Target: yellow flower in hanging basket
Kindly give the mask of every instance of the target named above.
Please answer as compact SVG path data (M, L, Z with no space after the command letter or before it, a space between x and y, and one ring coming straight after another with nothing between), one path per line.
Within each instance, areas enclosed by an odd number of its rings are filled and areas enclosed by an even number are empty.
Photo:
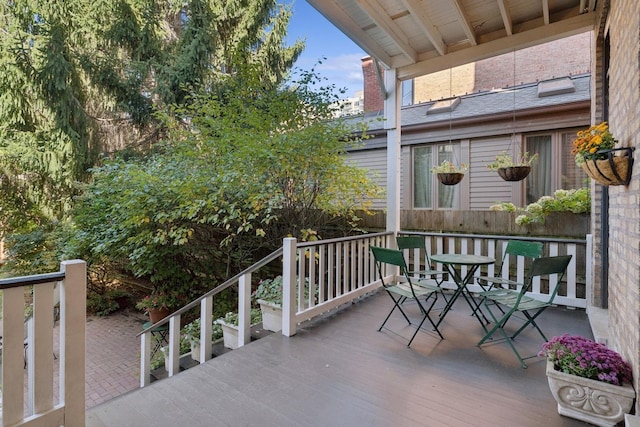
M608 158L608 154L600 151L608 150L614 148L617 142L609 130L607 122L601 122L600 124L592 126L585 130L578 131L576 139L573 142L573 149L572 153L576 155L575 159L577 164L581 166L585 160L600 160Z

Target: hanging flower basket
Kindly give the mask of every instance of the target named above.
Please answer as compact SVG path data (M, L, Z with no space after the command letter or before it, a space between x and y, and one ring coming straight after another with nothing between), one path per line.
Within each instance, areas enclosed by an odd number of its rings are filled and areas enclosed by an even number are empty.
M497 172L502 179L506 181L520 181L527 177L531 170L531 166L511 166L509 167L505 167L497 169Z
M500 177L505 181L519 181L525 179L531 171L531 165L538 159L538 153L531 155L527 152L522 153L514 159L512 154L505 150L496 156L496 160L486 166L488 169L497 172Z
M464 177L464 173L437 173L438 180L444 185L455 185L461 182Z
M599 150L596 154L601 159L591 159L586 156L581 166L587 175L599 183L606 186L615 185L628 185L631 178L633 159L632 153L635 147L626 147L606 150ZM621 155L616 155L618 151Z
M464 163L459 166L454 165L454 164L447 160L444 160L440 165L432 167L431 170L432 173L437 175L439 181L444 185L455 185L462 181L465 173L469 168L468 164Z

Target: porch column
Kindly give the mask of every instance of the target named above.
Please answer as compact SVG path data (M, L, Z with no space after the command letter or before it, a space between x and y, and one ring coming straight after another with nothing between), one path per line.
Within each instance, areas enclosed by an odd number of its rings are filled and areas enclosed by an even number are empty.
M385 70L384 77L386 97L384 102L385 126L387 133L387 201L386 230L396 233L400 230L400 202L401 198L400 189L401 145L401 133L400 116L401 96L398 96L400 86L400 82L397 78L396 69Z

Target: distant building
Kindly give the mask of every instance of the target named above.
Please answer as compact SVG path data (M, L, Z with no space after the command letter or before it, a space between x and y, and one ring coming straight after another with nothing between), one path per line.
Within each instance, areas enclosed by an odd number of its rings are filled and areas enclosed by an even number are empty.
M344 117L358 115L363 113L364 109L364 91L360 90L355 92L354 97L341 99L333 105L337 108L334 112L334 117Z
M575 36L409 80L402 83L401 186L400 204L402 210L431 209L487 210L496 202L511 202L519 206L534 202L543 195L553 195L555 190L583 187L586 183L586 174L575 164L571 146L576 132L590 125L590 33ZM362 61L364 80L364 119L369 121L369 136L364 145L349 151L350 159L360 166L370 169L375 180L384 187L387 173L386 132L379 118L383 116L384 94L379 84L382 79L376 73L374 60L365 57ZM524 152L538 154L539 158L527 179L515 183L503 181L497 174L486 167L504 150L517 157ZM429 170L444 160L449 160L456 164L468 163L470 168L463 181L456 186L443 186ZM382 198L375 205L381 209L386 205Z

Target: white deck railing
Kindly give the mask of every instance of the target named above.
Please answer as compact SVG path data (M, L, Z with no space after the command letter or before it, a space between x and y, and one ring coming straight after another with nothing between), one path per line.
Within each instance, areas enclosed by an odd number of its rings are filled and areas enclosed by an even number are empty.
M61 263L61 272L0 280L0 288L2 292L2 426L83 426L85 422L85 336L86 314L86 262L74 260ZM54 298L56 283L60 288L59 354L54 356ZM33 286L33 314L26 341L25 336L25 288ZM59 383L59 394L54 392L54 383ZM25 368L28 376L25 381Z
M213 299L221 292L236 285L238 289L239 347L249 343L250 338L251 277L254 272L282 257L283 273L283 313L290 312L289 307L295 306L295 294L285 298L289 289L294 289L302 295L319 295L313 302L309 298L301 297L299 306L304 308L291 315L283 315L283 333L287 335L295 334L295 325L354 299L369 291L375 290L381 284L375 280L373 259L369 254L368 246L372 244L384 246L391 243L392 233L376 233L361 236L307 243L296 246L296 240L291 238L284 239L283 248L276 251L196 300L141 332L141 363L140 386L143 387L151 383L151 367L152 329L169 323L167 376L173 376L179 372L180 353L179 353L181 316L189 310L199 309L201 330L200 343L200 363L204 363L211 358L211 332ZM302 287L292 285L291 277L307 277ZM295 262L297 257L301 259L314 260L313 262Z
M283 316L282 333L288 337L296 334L297 325L354 300L381 287L369 249L370 245L395 247L394 233L374 233L352 237L299 243L293 238L284 239L282 248L227 281L202 297L186 306L162 321L141 332L141 387L150 383L151 329L169 322L169 360L168 375L172 376L179 371L180 316L188 310L199 307L201 323L200 364L210 360L212 311L213 298L223 290L233 286L238 286L239 339L239 347L250 341L251 274L282 256L283 278ZM574 255L565 278L566 286L556 298L556 304L580 308L586 307L586 293L589 288L590 265L585 254L590 252L590 237L584 240L576 239L531 238L508 236L489 236L435 233L400 233L424 235L429 253L459 253L488 255L501 261L503 248L510 237L544 242L544 255ZM520 258L506 262L512 267L499 273L523 280L526 270L526 263ZM424 254L419 251L406 251L410 269L419 270L425 261ZM537 283L530 295L542 298L548 295L544 286ZM496 274L494 265L479 270L477 274ZM454 288L456 284L445 280L445 287ZM470 290L481 290L477 285L471 285Z

